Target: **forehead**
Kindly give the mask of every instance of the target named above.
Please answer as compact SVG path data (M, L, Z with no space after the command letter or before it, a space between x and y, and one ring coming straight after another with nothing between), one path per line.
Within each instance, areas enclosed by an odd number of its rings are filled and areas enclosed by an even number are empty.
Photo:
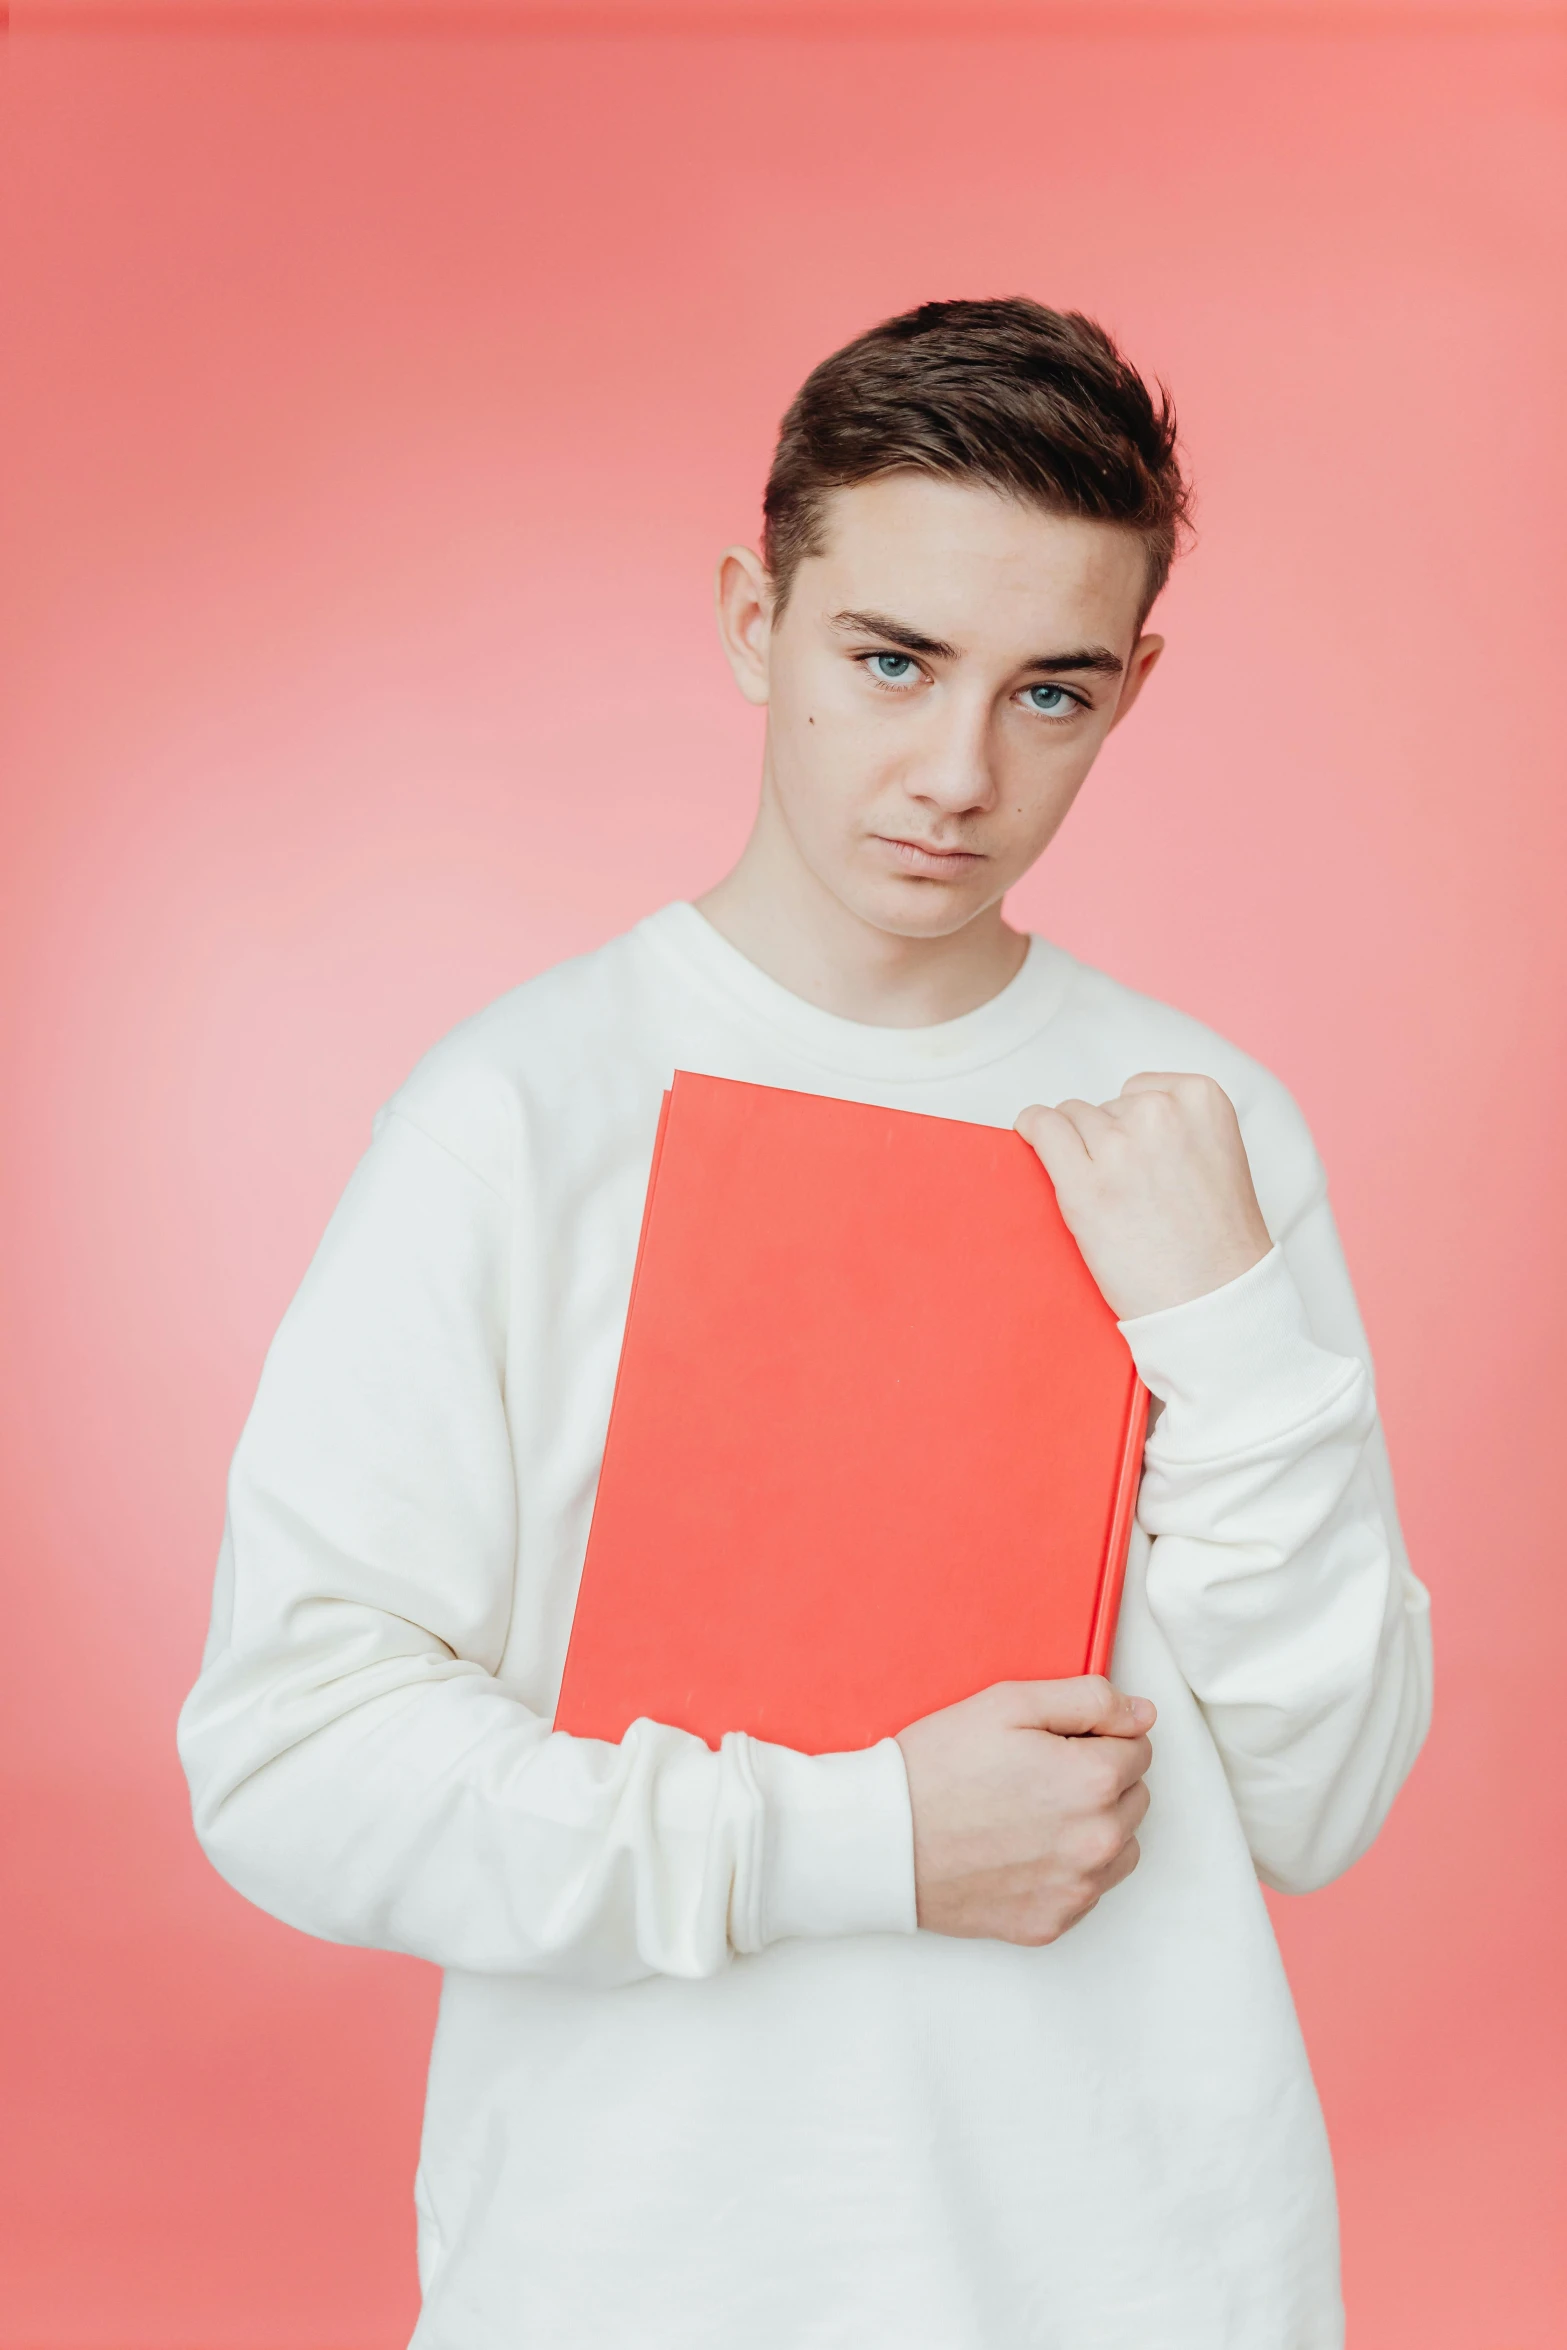
M790 597L822 614L845 608L882 612L965 648L1026 638L1030 654L1064 630L1071 640L1129 645L1137 627L1147 575L1142 536L1124 526L1055 513L981 485L900 470L830 493L824 513L823 551L801 562Z

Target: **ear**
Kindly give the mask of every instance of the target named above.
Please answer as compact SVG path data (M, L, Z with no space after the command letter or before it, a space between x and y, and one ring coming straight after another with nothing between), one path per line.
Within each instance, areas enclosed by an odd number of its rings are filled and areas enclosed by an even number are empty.
M765 705L769 698L768 658L771 630L772 604L770 582L760 556L750 549L737 546L727 549L719 561L715 584L716 612L721 643L741 691L752 704Z
M1114 717L1111 722L1111 731L1126 716L1136 701L1147 678L1163 651L1165 640L1157 635L1143 635L1135 643L1129 656Z

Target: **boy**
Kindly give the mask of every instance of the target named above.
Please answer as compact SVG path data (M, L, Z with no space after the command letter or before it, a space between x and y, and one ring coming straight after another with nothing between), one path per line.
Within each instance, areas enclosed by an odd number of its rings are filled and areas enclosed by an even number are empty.
M1304 1890L1342 1871L1372 1839L1420 1745L1430 1705L1426 1602L1403 1560L1362 1335L1309 1135L1283 1088L1219 1037L1005 924L1002 899L1058 829L1108 730L1131 710L1162 649L1145 627L1184 520L1172 417L1096 326L1020 301L931 304L866 334L814 371L786 418L767 491L764 549L722 559L720 632L742 692L769 712L758 821L738 867L710 893L515 991L438 1045L386 1111L273 1347L235 1462L210 1644L181 1732L202 1843L240 1891L308 1932L420 1954L447 1969L418 2180L422 2350L848 2350L1324 2350L1341 2339L1332 2176L1314 2092L1257 1881ZM675 1728L639 1721L617 1747L550 1733L610 1400L659 1100L675 1067L1022 1128L1156 1399L1114 1665L1114 1682L1017 1683L973 1696L865 1752L805 1758L735 1733L716 1752ZM962 1281L963 1233L936 1230L910 1281Z

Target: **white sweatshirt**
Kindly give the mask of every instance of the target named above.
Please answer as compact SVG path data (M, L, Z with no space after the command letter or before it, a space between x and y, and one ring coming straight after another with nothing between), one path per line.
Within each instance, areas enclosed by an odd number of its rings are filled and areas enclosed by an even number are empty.
M199 1836L218 1869L252 1901L315 1935L419 1954L446 1969L417 2189L424 2350L1326 2350L1341 2339L1332 2171L1311 2079L1258 1883L1304 1891L1343 1871L1373 1837L1422 1740L1430 1698L1426 1600L1401 1551L1363 1337L1307 1129L1281 1085L1214 1034L1034 940L1019 976L986 1006L925 1030L878 1029L828 1015L784 991L681 903L507 996L438 1045L387 1108L272 1348L234 1464L209 1646L180 1728ZM1140 1068L1210 1071L1235 1100L1275 1251L1228 1288L1122 1327L1156 1399L1113 1676L1159 1705L1141 1868L1059 1943L1036 1950L916 1932L908 1795L898 1746L808 1759L735 1733L715 1752L684 1731L639 1721L617 1747L550 1732L609 1409L660 1095L677 1067L1006 1126L1032 1099L1109 1098Z

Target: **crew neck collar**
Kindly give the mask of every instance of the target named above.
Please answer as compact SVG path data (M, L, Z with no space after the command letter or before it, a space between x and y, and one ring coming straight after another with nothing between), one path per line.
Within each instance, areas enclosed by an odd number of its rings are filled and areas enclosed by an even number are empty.
M1051 1019L1065 995L1074 966L1070 955L1033 934L1019 971L993 998L955 1019L915 1028L881 1026L847 1019L813 1005L775 981L725 940L690 901L675 901L644 920L637 929L657 949L787 1043L802 1058L837 1072L886 1081L943 1078L981 1067L1015 1052Z

